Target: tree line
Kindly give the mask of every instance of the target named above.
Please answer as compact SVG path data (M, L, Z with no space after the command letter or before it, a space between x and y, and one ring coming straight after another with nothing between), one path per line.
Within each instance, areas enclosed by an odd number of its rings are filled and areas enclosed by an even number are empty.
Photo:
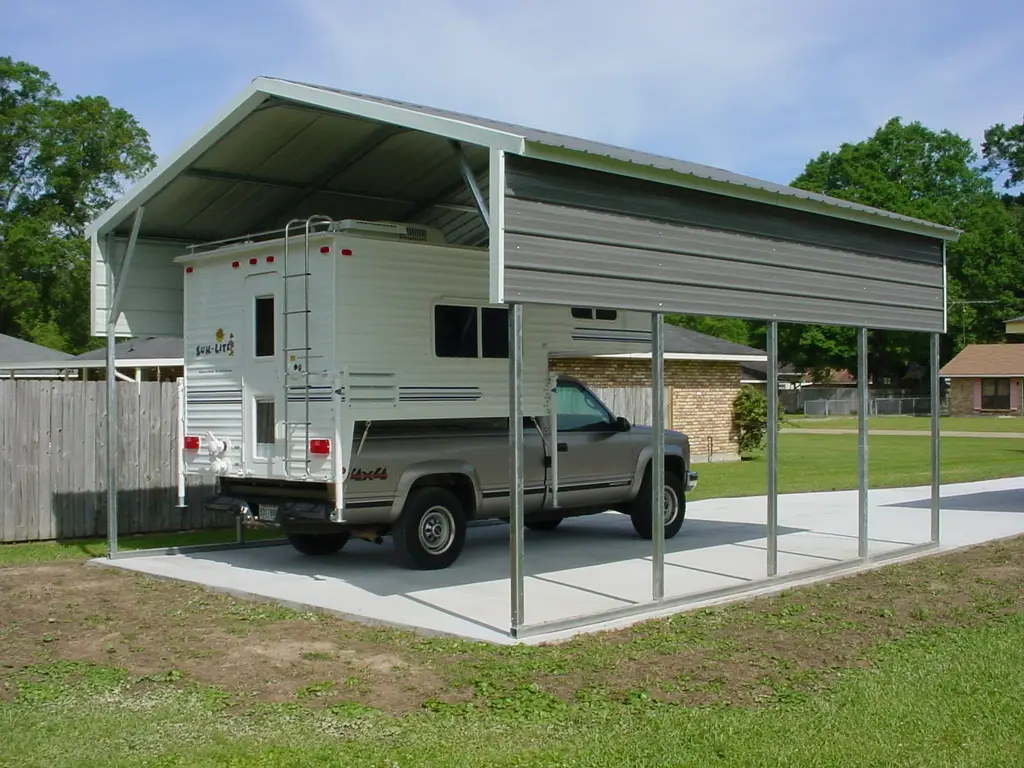
M0 56L0 332L74 354L97 345L89 333L89 247L83 236L85 226L155 164L148 133L131 114L100 96L65 97L47 72L26 62ZM1002 341L1003 320L1024 313L1024 196L1009 192L1024 183L1024 124L990 126L979 155L967 138L894 117L863 141L823 152L809 161L792 186L963 229L965 235L948 249L950 332L944 340L945 358L967 343ZM796 366L821 372L854 367L856 358L855 329L839 327L781 325L780 358ZM869 366L876 377L901 379L910 364L927 361L927 340L924 334L873 331ZM730 340L764 348L764 322L675 315L669 321Z

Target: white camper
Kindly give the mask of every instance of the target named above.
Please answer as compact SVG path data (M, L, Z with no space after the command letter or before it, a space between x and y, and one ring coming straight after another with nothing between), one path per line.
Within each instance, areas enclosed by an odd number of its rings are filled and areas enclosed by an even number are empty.
M184 269L185 408L184 463L188 474L211 473L216 476L333 484L340 508L356 422L508 416L508 309L488 304L488 251L483 248L447 245L439 231L415 225L315 218L293 222L283 231L194 247L176 260ZM524 308L524 413L543 415L551 405L548 366L549 355L620 353L645 349L651 340L647 315L587 307L572 308L529 306Z

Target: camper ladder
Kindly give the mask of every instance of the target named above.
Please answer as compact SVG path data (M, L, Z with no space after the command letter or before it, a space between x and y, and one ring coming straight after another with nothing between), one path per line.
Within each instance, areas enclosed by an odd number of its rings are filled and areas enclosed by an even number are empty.
M333 224L333 219L324 215L315 215L305 219L293 219L286 225L284 234L282 323L285 396L283 417L286 439L284 462L285 475L308 477L310 461L310 313L310 236L317 224ZM303 247L299 264L292 264L300 255L292 251L290 240L293 225L303 227ZM301 457L293 455L292 446L297 431L304 437ZM297 306L289 301L294 280L301 280L301 292L297 299ZM294 410L297 405L301 408L302 420L298 420ZM297 328L291 323L300 317L301 321ZM297 329L297 338L293 338L292 327ZM293 395L301 395L293 402Z

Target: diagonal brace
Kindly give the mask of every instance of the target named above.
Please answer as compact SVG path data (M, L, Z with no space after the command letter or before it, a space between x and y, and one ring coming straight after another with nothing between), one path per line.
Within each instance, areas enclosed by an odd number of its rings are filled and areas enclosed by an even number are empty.
M452 140L450 142L461 172L464 181L474 200L475 206L487 228L490 229L490 218L486 200L484 198L468 160L460 142Z

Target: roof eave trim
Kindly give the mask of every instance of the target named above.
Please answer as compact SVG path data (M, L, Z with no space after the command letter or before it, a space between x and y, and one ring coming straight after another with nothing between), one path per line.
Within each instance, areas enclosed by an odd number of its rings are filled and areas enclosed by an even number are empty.
M1024 371L1017 373L946 373L940 370L939 376L943 378L1024 378Z
M140 205L144 204L170 183L176 177L266 100L269 96L255 82L230 102L196 132L166 160L158 164L153 170L134 185L117 201L86 227L85 236L89 238L110 232Z
M671 170L622 161L603 155L592 154L528 140L524 153L526 157L553 162L701 191L853 221L952 242L958 241L962 232L957 229L924 221L910 220L880 211L876 213L816 200L772 192L754 187L737 185Z
M0 371L65 370L106 368L106 360L77 360L73 358L69 360L29 363L0 363ZM184 358L117 358L115 367L119 369L123 368L132 369L136 368L175 367L180 367L184 365Z
M449 117L433 115L412 107L405 107L362 98L358 96L270 77L259 77L253 81L264 93L283 99L422 132L476 145L523 155L526 150L526 141L522 135L483 126Z

